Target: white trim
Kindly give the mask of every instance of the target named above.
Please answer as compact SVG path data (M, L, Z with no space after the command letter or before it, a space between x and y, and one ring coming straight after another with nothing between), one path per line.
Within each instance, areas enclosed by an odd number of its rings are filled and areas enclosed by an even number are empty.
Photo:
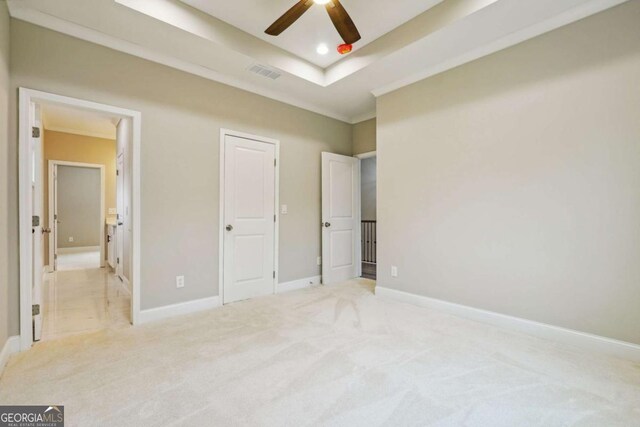
M440 63L410 76L379 87L371 91L376 98L417 82L505 49L579 20L628 1L629 0L596 0L577 7L539 23L515 32L492 42L479 47L452 59Z
M10 356L20 351L20 336L12 336L7 339L0 351L0 378L1 376Z
M140 154L141 138L141 113L136 111L40 91L19 87L19 125L18 129L19 141L19 202L20 306L20 346L23 351L29 349L33 343L32 338L31 290L32 282L31 211L31 193L30 128L29 107L32 102L71 106L89 111L98 112L120 118L128 117L132 119L133 125L133 190L132 194L133 228L132 286L133 290L132 301L132 321L134 325L139 323L140 305L141 271L140 267L141 253L141 210L140 177L141 158Z
M83 252L87 252L96 251L100 249L100 246L86 246L82 247L77 247L59 248L58 251L59 253L68 254L78 253Z
M372 152L368 152L354 155L354 157L355 157L361 160L364 159L370 158L377 157L377 151L370 151Z
M571 345L593 353L602 354L640 362L640 345L617 340L529 320L480 309L409 293L383 287L377 286L375 290L376 295L398 301L445 312L468 319L519 332L566 345Z
M49 254L49 262L51 265L51 261L55 255L56 245L57 242L51 237L56 235L53 231L55 226L53 213L54 209L55 194L53 181L54 167L59 166L78 167L99 169L101 177L100 180L100 212L99 235L100 242L97 248L100 252L100 267L103 268L106 264L106 242L105 238L104 225L106 221L106 186L105 165L101 164L67 161L52 159L48 161L48 213L49 213L48 224L50 230L49 237L49 246L48 250ZM78 247L76 248L58 248L59 253L63 249L78 249L74 252L70 252L64 251L61 253L75 253L84 251L95 247Z
M297 290L308 288L314 286L321 284L321 277L319 274L318 276L314 276L282 283L278 283L276 287L276 294Z
M48 131L71 134L91 137L112 140L116 140L116 135L99 132L95 132L86 130L80 130L71 128L67 128L55 126L50 126L48 125L43 128Z
M140 312L139 323L142 324L170 318L177 316L184 315L215 308L220 306L220 299L218 296L214 296L175 304L149 309L143 310Z
M222 128L220 129L219 150L219 232L218 236L219 244L218 271L218 294L222 305L224 302L224 234L225 186L225 136L231 136L275 145L275 158L276 162L275 171L275 197L274 214L276 219L275 224L274 249L274 267L275 275L273 287L273 293L276 294L276 288L279 278L279 234L280 216L279 212L280 188L280 140L254 135L247 133Z

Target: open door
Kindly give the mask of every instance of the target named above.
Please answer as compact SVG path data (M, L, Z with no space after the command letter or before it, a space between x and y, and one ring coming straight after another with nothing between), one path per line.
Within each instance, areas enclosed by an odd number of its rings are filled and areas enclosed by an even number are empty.
M330 284L352 279L358 277L358 264L360 247L359 242L359 193L360 183L359 160L355 158L331 153L322 153L322 284Z
M117 217L116 240L116 275L122 280L124 277L124 265L125 229L125 191L124 178L124 153L119 153L117 159L117 174L116 181L117 191L116 189L117 197L116 203L117 205Z
M31 291L32 297L33 340L38 342L41 338L42 332L42 285L44 270L44 243L43 234L49 230L43 227L43 182L42 146L40 108L36 103L30 103L31 141L31 150L32 156L31 160L32 182L31 189L32 205L32 287Z
M50 263L53 271L57 271L58 245L58 227L59 223L58 214L58 165L53 163L50 179L51 181L50 190L52 194L50 195L51 201L50 208L51 206L50 219L50 251Z

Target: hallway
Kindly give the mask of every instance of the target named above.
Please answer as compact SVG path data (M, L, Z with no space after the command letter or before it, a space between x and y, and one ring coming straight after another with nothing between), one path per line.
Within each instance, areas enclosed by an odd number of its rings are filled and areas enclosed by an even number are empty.
M114 329L130 326L130 314L131 298L124 286L115 275L104 268L93 268L59 271L46 275L43 290L43 324L42 341L47 341L81 333L92 332L104 329Z

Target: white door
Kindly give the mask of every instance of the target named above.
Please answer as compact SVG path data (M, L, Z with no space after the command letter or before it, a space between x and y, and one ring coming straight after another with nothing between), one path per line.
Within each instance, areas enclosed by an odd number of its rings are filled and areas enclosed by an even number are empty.
M124 171L124 153L119 153L117 160L117 189L116 187L117 195L117 215L116 240L116 275L122 280L124 276L124 255L125 211Z
M42 298L42 282L44 271L44 242L43 235L45 228L42 222L44 210L42 166L42 147L40 109L38 105L32 103L30 107L30 111L32 130L31 144L32 158L32 214L33 218L32 233L32 252L33 256L32 263L32 305L38 306L38 310L34 311L33 320L33 340L38 342L41 338L42 330L42 314L43 309Z
M331 284L355 278L358 274L358 253L360 246L358 241L359 227L359 189L360 183L359 162L356 158L330 153L322 153L322 284Z
M275 145L268 143L226 135L224 143L224 216L223 293L223 302L228 303L274 293L275 279Z
M58 164L53 164L52 181L52 185L51 187L53 192L52 196L52 212L49 214L53 216L50 222L52 224L50 238L51 240L50 245L53 249L50 253L50 255L53 271L57 271L58 243L58 226L59 222L58 215Z

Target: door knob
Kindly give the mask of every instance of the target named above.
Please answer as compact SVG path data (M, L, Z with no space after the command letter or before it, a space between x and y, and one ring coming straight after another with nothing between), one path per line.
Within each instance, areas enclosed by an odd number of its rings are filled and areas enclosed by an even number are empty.
M227 225L226 228L227 231L231 231L233 230L233 226L231 225Z
M327 228L331 226L331 223L327 222L326 223L325 221L324 226Z
M122 226L125 224L122 222L118 222L117 224L118 226Z
M42 228L42 234L47 233L51 233L51 229L49 228Z

